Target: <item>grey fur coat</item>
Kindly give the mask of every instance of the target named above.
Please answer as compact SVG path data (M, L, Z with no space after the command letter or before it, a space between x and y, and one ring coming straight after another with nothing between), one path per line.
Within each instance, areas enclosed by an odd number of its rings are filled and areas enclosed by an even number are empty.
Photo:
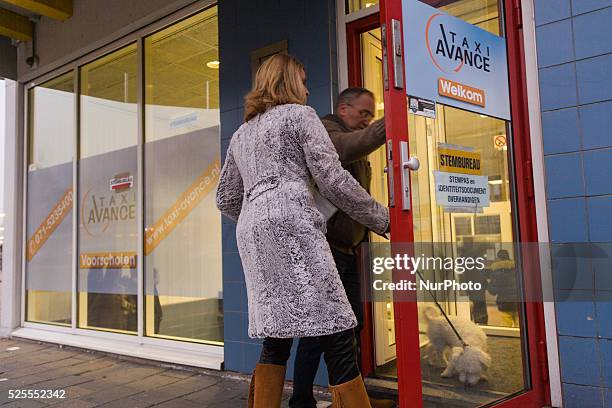
M326 226L324 218L315 205L311 189L315 182L322 195L356 220L374 231L382 233L387 229L389 221L388 209L375 201L341 165L333 145L316 112L311 107L295 104L287 104L274 107L243 124L233 135L222 171L216 197L218 208L227 216L237 222L237 241L246 281L249 317L249 336L257 338L267 337L284 338L318 336L339 332L356 326L356 319L348 301L325 236Z

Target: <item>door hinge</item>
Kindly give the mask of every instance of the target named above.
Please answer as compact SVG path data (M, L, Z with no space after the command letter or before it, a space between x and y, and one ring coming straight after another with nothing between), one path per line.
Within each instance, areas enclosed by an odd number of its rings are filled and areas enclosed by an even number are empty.
M548 363L547 354L546 344L544 340L540 339L538 342L538 346L539 350L538 350L542 381L547 382L549 381Z
M514 0L513 8L514 10L516 27L517 29L521 29L523 27L522 10L521 0Z
M400 20L392 19L392 39L393 55L392 53L393 63L394 88L399 89L403 89L404 87L403 61L402 40L402 32Z
M528 160L524 162L524 176L525 186L527 194L528 199L534 198L535 195L534 192L533 177L532 164L531 160Z
M382 23L381 26L381 36L382 52L383 78L384 90L387 91L389 90L389 81L388 62L387 57L388 59L387 50L387 35L386 24Z

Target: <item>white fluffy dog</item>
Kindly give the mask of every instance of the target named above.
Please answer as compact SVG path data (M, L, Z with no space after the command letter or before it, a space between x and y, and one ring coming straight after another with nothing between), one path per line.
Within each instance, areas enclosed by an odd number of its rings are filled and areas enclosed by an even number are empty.
M458 374L460 381L465 384L476 385L481 379L486 380L484 373L491 364L491 358L487 351L487 336L481 328L470 320L453 316L449 316L450 321L468 346L463 347L461 342L447 321L436 307L428 306L423 310L423 315L428 324L426 333L430 341L433 350L430 356L430 362L442 360L445 370L441 373L441 377L449 377Z

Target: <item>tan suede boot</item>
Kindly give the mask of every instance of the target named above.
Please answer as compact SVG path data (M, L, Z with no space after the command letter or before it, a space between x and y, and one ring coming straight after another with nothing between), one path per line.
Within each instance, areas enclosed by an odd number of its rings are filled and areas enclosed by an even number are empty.
M332 408L373 408L370 404L369 400L362 377L359 375L352 380L335 386L330 386L330 390L332 395Z
M248 403L248 408L280 408L285 377L286 366L275 365L271 364L257 364L252 376L249 390Z
M370 397L369 396L369 400L372 408L394 408L396 407L396 403L394 401L386 399L377 399Z

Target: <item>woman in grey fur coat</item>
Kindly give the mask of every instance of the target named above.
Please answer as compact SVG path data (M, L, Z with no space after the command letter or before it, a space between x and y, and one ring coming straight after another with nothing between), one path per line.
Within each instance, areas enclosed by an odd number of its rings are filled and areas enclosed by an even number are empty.
M375 201L341 165L333 145L316 112L305 104L308 93L302 64L291 56L280 54L267 59L257 72L254 88L245 98L245 123L233 134L222 171L217 193L217 207L227 216L237 222L237 240L247 287L250 337L264 338L262 354L253 376L249 398L249 407L280 407L286 365L293 337L318 337L324 350L335 407L371 407L355 360L352 328L356 326L356 319L348 301L325 236L326 222L314 203L313 190L315 183L321 194L360 223L376 232L383 233L388 230L389 220L388 209Z

